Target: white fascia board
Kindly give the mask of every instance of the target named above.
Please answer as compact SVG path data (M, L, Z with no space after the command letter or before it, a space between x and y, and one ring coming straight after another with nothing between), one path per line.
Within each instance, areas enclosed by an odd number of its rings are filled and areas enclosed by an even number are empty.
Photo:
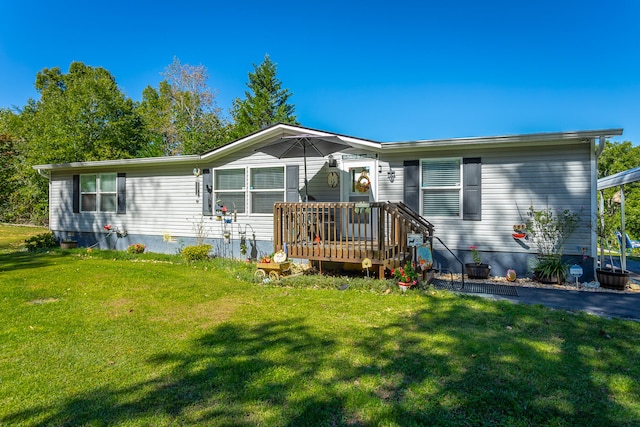
M304 134L308 135L327 136L336 136L353 147L374 150L380 150L381 144L377 142L366 140L329 132L287 124L279 124L262 130L215 149L201 156L203 161L208 161L220 158L238 151L252 146L256 146L273 141L284 136L292 136Z
M107 168L127 166L146 166L168 164L197 163L202 158L198 155L187 155L185 156L151 157L141 158L137 158L113 160L91 161L56 164L35 165L31 167L36 170L60 170L86 168Z
M560 141L575 143L590 143L594 138L605 137L605 138L622 135L623 129L612 129L560 132L538 133L481 137L456 138L433 140L419 140L415 141L382 143L382 150L407 150L419 148L450 148L467 146L488 145L519 145L523 144L544 145L554 144Z

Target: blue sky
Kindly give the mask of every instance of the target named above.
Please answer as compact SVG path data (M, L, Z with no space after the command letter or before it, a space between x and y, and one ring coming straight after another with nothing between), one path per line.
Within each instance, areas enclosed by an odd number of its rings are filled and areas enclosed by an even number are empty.
M367 1L262 1L224 2L181 0L87 2L4 0L0 6L0 107L24 106L29 98L38 98L34 89L35 75L44 68L60 67L65 74L73 60L108 69L128 96L137 101L146 85L157 87L162 72L176 56L185 64L206 66L210 75L209 86L218 91L217 105L227 112L235 97L244 97L248 72L268 54L278 67L278 77L292 93L298 119L304 126L380 141L396 141L624 127L622 139L640 143L640 2L634 1L463 1L399 1L382 3Z

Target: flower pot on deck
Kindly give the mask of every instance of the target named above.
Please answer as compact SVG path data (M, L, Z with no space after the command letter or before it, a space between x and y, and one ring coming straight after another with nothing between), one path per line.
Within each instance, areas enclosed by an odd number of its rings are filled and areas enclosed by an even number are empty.
M615 271L609 268L597 268L596 271L597 280L600 284L601 287L609 289L618 290L625 290L629 277L629 271L615 270Z
M469 263L465 265L465 270L468 278L473 279L488 279L490 272L490 266L487 264L483 264Z
M403 282L398 282L398 285L401 290L403 293L410 289L412 285L411 283Z

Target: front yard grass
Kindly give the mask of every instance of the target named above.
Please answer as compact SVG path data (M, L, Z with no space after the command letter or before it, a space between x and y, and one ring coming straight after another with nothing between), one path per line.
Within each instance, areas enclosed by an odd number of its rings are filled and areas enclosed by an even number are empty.
M187 265L177 257L133 256L119 252L76 250L32 254L16 251L0 253L0 425L115 425L120 426L211 425L224 426L349 425L530 426L639 425L640 416L640 323L513 304L435 291L385 294L379 282L368 287L359 282L343 291L321 286L280 285L251 283L251 266L222 259ZM0 241L5 235L0 225Z

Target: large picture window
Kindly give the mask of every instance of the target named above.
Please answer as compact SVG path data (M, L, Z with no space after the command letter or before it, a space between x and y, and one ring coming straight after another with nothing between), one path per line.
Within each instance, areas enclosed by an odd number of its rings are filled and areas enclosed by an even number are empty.
M461 177L461 161L458 157L453 159L426 159L421 161L421 177L422 205L423 215L430 217L461 217L462 190Z
M215 201L220 201L221 205L225 206L239 213L246 213L246 201L245 192L246 188L245 179L245 168L238 169L219 169L215 170L214 177Z
M273 204L276 202L282 202L285 198L285 178L284 167L266 167L264 168L254 168L250 169L250 186L251 208L251 213L262 213L269 214L273 213Z
M116 212L117 208L117 182L115 172L108 174L94 174L80 175L80 203L81 211L86 212L93 212L97 211L104 212Z

